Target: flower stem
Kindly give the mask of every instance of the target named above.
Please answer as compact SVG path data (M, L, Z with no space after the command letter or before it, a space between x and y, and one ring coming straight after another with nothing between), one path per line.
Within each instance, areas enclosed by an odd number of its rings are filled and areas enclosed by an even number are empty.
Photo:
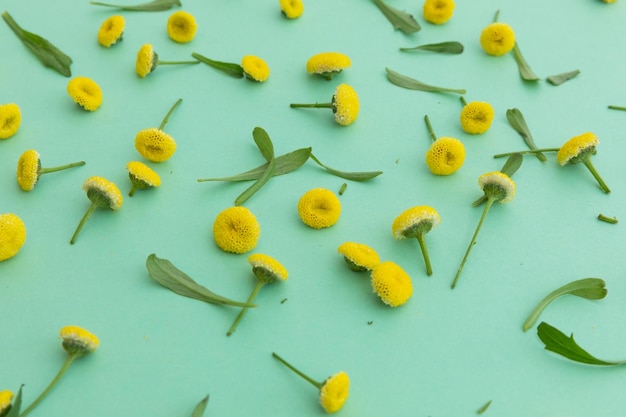
M511 152L499 154L494 155L494 158L498 158L503 157L510 156L517 153L522 155L527 154L536 154L544 152L557 152L561 149L559 148L544 148L540 149L535 149L520 151Z
M291 103L290 106L292 108L332 108L332 103L317 103L309 104Z
M76 354L68 355L68 356L61 368L57 374L44 391L37 397L33 403L20 414L20 417L24 417L28 415L47 395L53 388L69 368L69 367L73 361L77 356Z
M286 361L276 353L272 352L272 356L274 357L290 369L307 381L316 387L316 388L321 389L323 384L319 382L314 380L305 374L303 373Z
M137 189L139 188L133 183L131 188L128 194L130 198L131 197L132 197Z
M197 60L193 61L164 61L158 60L157 64L160 65L170 65L189 64L197 64L201 62Z
M432 269L430 260L427 247L425 242L425 238L424 233L420 233L416 238L418 240L425 264L427 273L428 276L432 275Z
M234 331L243 317L248 308L247 307L243 307L227 332L227 336L231 336ZM263 286L266 282L259 280L258 279L256 285L251 293L247 301L247 304L252 304L259 291Z
M590 156L583 161L584 164L592 174L597 181L601 189L606 193L610 193L610 189L604 181L596 170L591 161L591 160Z
M93 213L98 206L97 202L92 202L88 209L83 216L74 233L70 241L70 244L74 244L74 243L80 232L85 223L88 219Z
M469 245L464 256L451 285L451 288L454 289L457 283L471 250L476 243L476 239L488 212L492 205L495 201L495 198L490 196L488 198L484 209L479 222Z
M428 116L429 115L425 115L424 118L426 124L430 135L433 141L437 141L437 137L433 130L432 125Z
M42 168L40 169L38 174L41 175L52 172L55 172L67 169L74 167L86 165L84 161L80 161L78 162L72 163L60 166L48 168Z
M459 97L461 102L462 102L463 106L466 106L467 104L467 102L463 96L461 96Z
M613 224L617 224L618 222L617 218L615 217L610 217L603 214L599 214L597 218L602 221Z
M159 130L162 130L165 126L169 120L170 115L171 115L177 106L182 102L182 98L179 98L170 109L165 116L161 123L159 127Z
M623 106L609 105L608 108L611 109L617 110L626 111L626 107Z

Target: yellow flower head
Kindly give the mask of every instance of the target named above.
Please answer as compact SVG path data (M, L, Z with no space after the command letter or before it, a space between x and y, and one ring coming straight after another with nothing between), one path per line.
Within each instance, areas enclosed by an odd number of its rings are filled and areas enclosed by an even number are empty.
M22 220L15 214L7 213L9 214L0 214L0 261L5 261L15 256L19 251L25 242L26 238L26 229Z
M412 295L413 291L412 283L409 276L400 266L393 262L389 261L385 261L378 265L371 273L371 283L373 290L380 298L384 303L392 307L397 307L405 304Z
M170 38L176 42L181 43L187 43L192 41L196 35L197 27L197 23L195 17L190 13L183 11L177 11L170 15L167 22L167 31Z
M92 333L78 326L65 326L60 331L59 335L62 340L63 347L68 354L80 357L90 353L96 350L99 344L99 339Z
M7 139L14 135L18 130L21 124L21 114L20 109L18 105L14 103L9 103L0 105L0 139Z
M503 203L509 202L514 199L516 192L516 185L512 179L507 175L498 171L494 171L481 175L478 180L479 185L486 195L492 195L496 197L496 201Z
M152 72L158 65L158 56L154 50L152 44L143 44L137 53L136 62L136 72L139 76L143 78Z
M136 136L135 141L135 148L143 157L153 162L163 162L171 158L176 150L176 142L171 136L159 129L155 128L149 128L140 131Z
M327 413L332 413L340 410L347 399L349 394L350 378L345 372L341 371L334 375L333 375L325 380L320 390L320 403L321 405Z
M488 102L474 102L471 102L464 106L460 114L460 121L463 131L470 134L481 134L487 131L490 127L494 118L494 109Z
M72 79L68 82L67 91L71 98L78 104L86 110L91 111L95 111L101 106L103 98L102 91L96 82L89 78L80 76Z
M118 187L113 183L99 176L92 176L85 180L82 186L83 191L84 191L91 202L97 201L97 206L111 209L111 210L115 211L122 207L123 199L122 195Z
M432 173L438 175L450 175L460 169L464 162L466 154L463 143L457 139L449 137L441 137L432 143L425 155L426 164Z
M437 211L433 208L429 206L417 206L406 210L395 219L392 225L392 232L394 237L399 240L407 238L413 238L420 234L426 233L437 227L440 223L441 219Z
M481 34L480 39L481 46L487 54L495 56L501 56L511 51L515 44L515 34L512 28L505 23L495 22L484 28Z
M338 252L343 255L344 259L353 271L361 272L364 271L373 270L380 262L379 256L375 250L367 245L353 242L345 242L338 247Z
M336 89L332 99L332 108L335 115L335 119L338 124L345 126L349 125L356 120L359 112L359 100L356 91L350 86L346 84L340 84Z
M253 254L248 257L248 263L252 266L255 276L261 281L265 283L269 283L277 281L285 281L288 277L288 272L285 267L272 257L262 254Z
M423 7L423 13L425 20L431 23L436 24L442 24L448 21L452 16L455 8L455 4L453 0L426 0Z
M242 58L241 66L247 79L258 82L263 82L267 80L270 74L270 70L268 64L262 59L256 56L247 55Z
M304 224L312 228L319 229L333 226L339 219L341 212L341 204L337 196L330 190L322 188L318 188L307 191L300 199L297 206L299 215Z
M596 153L596 148L599 143L598 138L593 133L587 132L580 135L573 137L564 144L559 150L557 154L557 161L562 166L568 164L574 164L582 162L590 156Z
M318 74L330 80L335 75L341 72L342 70L351 66L351 60L347 55L337 52L323 52L310 57L306 64L306 69L309 74Z
M98 32L98 42L100 45L108 48L122 40L123 34L125 27L125 20L123 16L119 15L113 15L106 19L102 24Z
M40 156L38 152L34 150L26 150L20 157L18 161L17 172L17 181L21 189L25 191L31 191L37 183L41 167Z
M13 397L13 392L9 390L2 390L4 391L0 391L0 416L4 416L9 411Z
M218 214L213 225L213 233L214 239L218 247L225 251L240 254L248 252L256 247L260 234L260 226L254 214L248 209L242 206L234 206L224 210Z
M302 0L279 0L281 11L283 15L290 19L294 19L300 17L303 13L304 8Z
M132 184L132 188L129 194L131 197L136 189L142 189L154 187L159 187L161 184L161 178L156 172L141 162L135 161L131 161L126 166L126 168L129 172L129 177Z
M602 0L603 2L608 4L609 3L613 3L617 1L615 0Z

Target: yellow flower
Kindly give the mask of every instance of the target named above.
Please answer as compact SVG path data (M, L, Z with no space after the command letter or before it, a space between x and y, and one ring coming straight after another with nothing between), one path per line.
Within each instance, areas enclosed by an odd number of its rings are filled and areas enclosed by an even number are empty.
M303 13L304 8L302 0L279 0L281 11L283 15L290 19L294 19L300 17Z
M14 135L18 130L21 124L21 113L20 109L18 105L14 103L9 103L0 105L0 139L7 139Z
M466 103L460 114L460 121L463 131L470 134L481 134L487 131L490 127L494 118L494 109L488 102L475 102Z
M119 188L113 183L102 177L96 176L91 176L83 183L82 188L91 202L90 206L82 218L69 243L73 244L85 223L87 219L91 216L96 208L107 208L116 212L122 206L123 198Z
M40 160L40 156L38 152L34 150L27 150L19 158L16 172L18 184L23 191L31 191L35 186L40 176L47 173L54 172L77 166L82 166L86 162L82 161L52 168L42 168Z
M103 99L102 91L96 82L89 78L80 76L72 79L68 82L67 91L71 98L78 104L86 110L91 111L95 111L101 106Z
M214 239L218 247L225 251L240 254L248 252L256 247L260 234L260 226L254 214L248 209L242 206L234 206L224 210L218 214L213 225L213 233Z
M113 15L106 19L102 24L98 32L98 42L100 45L108 48L122 40L123 34L125 27L125 20L123 16L119 15Z
M129 176L132 186L128 196L133 196L135 191L138 189L144 189L154 187L159 187L161 184L161 179L159 175L145 164L137 161L131 161L126 166L126 168L129 172Z
M425 262L428 276L432 274L432 269L424 235L439 225L441 220L437 211L433 208L429 206L416 206L406 210L395 219L392 225L392 232L394 237L399 240L407 238L415 238L418 240Z
M142 78L146 76L152 72L158 65L158 56L154 50L152 44L143 44L137 53L136 64L136 73Z
M70 355L75 355L78 357L91 353L96 350L99 345L99 338L87 330L86 330L78 326L66 326L61 329L59 335L62 340L62 344L65 351Z
M9 411L13 397L13 395L12 391L8 390L2 390L4 391L0 391L0 416L4 416Z
M514 199L516 192L516 183L507 175L498 171L494 171L481 175L478 180L479 185L484 192L489 195L493 195L496 200L502 203L510 202Z
M320 390L320 402L325 411L329 413L335 412L341 409L348 397L349 391L350 380L348 376L345 372L341 371L328 378L323 384Z
M511 51L515 44L515 34L512 28L505 23L495 22L484 28L481 34L480 39L481 46L487 54L495 56L501 56Z
M397 307L405 304L412 295L413 291L412 283L408 274L398 265L391 261L385 261L378 265L371 273L371 283L373 290L380 298L384 303L392 307Z
M343 255L344 259L353 271L360 272L374 269L380 262L379 256L375 250L367 245L353 242L345 242L338 247L338 252Z
M8 213L6 214L0 214L0 261L5 261L15 256L19 251L25 242L26 238L26 229L22 220L15 214Z
M245 76L250 80L259 82L263 82L267 80L270 74L270 69L266 62L262 59L258 57L250 55L247 55L242 58L241 65Z
M309 74L318 74L330 80L338 73L342 72L342 70L351 66L351 60L347 55L337 52L323 52L310 57L306 64L306 69Z
M432 173L438 175L450 175L460 169L464 162L466 154L463 143L457 139L449 137L441 137L432 143L425 155L426 164Z
M289 107L296 108L331 108L335 116L335 121L340 125L347 126L354 122L357 118L360 106L358 96L355 90L350 86L346 84L340 84L336 89L334 94L330 103L319 103L309 104L291 103Z
M574 164L580 162L587 157L596 153L596 148L599 143L599 140L593 133L587 132L580 135L573 137L564 144L561 147L557 153L557 162L562 166L569 164Z
M194 39L197 29L197 23L195 17L190 13L183 11L177 11L170 15L167 22L167 31L170 38L176 42L183 43L188 43Z
M455 8L455 4L453 0L425 0L423 8L423 13L425 20L431 23L436 24L442 24L448 21L452 16Z
M330 190L322 188L318 188L307 191L300 199L297 206L299 215L304 224L312 228L319 229L333 226L339 219L341 212L341 204L337 196Z
M136 136L135 141L135 148L143 157L153 162L163 162L171 158L176 150L176 142L170 135L157 128L142 129Z
M602 0L603 2L608 4L616 2L616 0Z

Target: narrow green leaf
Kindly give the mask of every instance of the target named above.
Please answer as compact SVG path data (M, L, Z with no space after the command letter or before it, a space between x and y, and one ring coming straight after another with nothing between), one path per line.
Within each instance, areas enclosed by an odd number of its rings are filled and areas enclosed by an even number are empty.
M230 63L212 60L200 54L194 52L191 56L199 61L204 63L218 70L223 72L228 75L237 78L244 78L244 73L243 68L238 64L234 63Z
M323 164L311 153L310 158L312 159L319 165L327 171L332 174L339 177L350 180L360 182L369 180L374 178L383 173L382 171L362 172L343 172L329 167Z
M420 45L415 47L407 48L400 48L400 51L426 51L445 54L461 54L464 50L464 46L460 42L454 41Z
M44 66L49 67L67 77L71 77L71 71L70 67L72 63L72 59L47 40L36 34L23 29L17 24L7 11L1 15L7 24L21 41L38 59Z
M183 272L178 269L169 261L165 259L159 258L154 254L150 254L146 261L146 266L150 277L161 285L180 295L209 303L214 304L221 304L239 307L255 307L255 305L236 301L223 297L214 293L197 283Z
M14 399L10 409L8 413L7 413L5 417L17 417L20 415L20 411L22 402L22 391L23 385L21 385Z
M400 87L408 89L430 92L448 92L460 94L466 94L466 89L453 89L429 85L422 82L398 73L388 68L386 68L387 77L390 82Z
M534 150L538 149L527 125L523 115L519 109L514 108L506 110L506 116L508 121L513 128L519 134L530 149ZM536 156L540 161L544 162L548 159L541 153L537 153Z
M510 177L512 177L519 168L523 162L523 158L522 154L518 153L512 153L507 159L500 171ZM472 203L472 207L476 207L486 202L488 198L486 194L483 194L481 197Z
M182 6L181 0L155 0L142 4L125 6L105 3L93 1L89 1L91 5L96 5L116 8L121 10L134 11L161 11L168 10L175 6Z
M526 331L530 329L538 319L543 310L553 301L562 296L568 294L592 300L596 300L604 298L608 292L605 287L605 283L602 279L596 278L586 278L573 281L556 289L543 298L539 303L532 311L526 320L523 325L523 330Z
M275 159L272 152L266 168L262 175L249 187L241 194L237 198L234 204L237 206L241 205L245 202L264 186L269 180L273 176L275 169Z
M544 344L546 350L551 351L555 353L577 362L594 365L609 366L621 365L626 364L626 361L613 362L601 360L596 358L580 347L574 339L573 333L568 337L559 330L543 321L537 328L538 336Z
M264 129L256 126L253 130L253 138L263 156L268 162L274 158L274 150L272 141L268 134Z
M556 86L560 85L569 80L577 76L580 72L579 70L573 70L575 71L571 71L559 74L554 75L547 77L547 81Z
M490 400L488 401L476 411L476 414L480 415L487 411L487 410L490 406L492 402L492 400Z
M513 55L518 67L520 75L524 80L529 81L536 81L540 79L532 70L522 54L522 53L516 41L513 48Z
M373 0L376 5L389 21L393 25L394 29L398 29L407 34L415 33L421 30L421 27L412 15L392 7L387 4L382 0Z
M201 417L203 416L209 400L209 395L207 395L197 404L191 416L192 417Z
M609 104L608 108L611 109L623 111L626 111L626 106L610 105Z
M311 154L312 148L308 147L309 148L301 148L275 158L275 167L273 176L275 176L287 174L301 167L309 158ZM261 177L266 170L269 163L266 163L248 171L233 176L214 178L203 178L196 180L200 182L216 181L233 182L256 180Z

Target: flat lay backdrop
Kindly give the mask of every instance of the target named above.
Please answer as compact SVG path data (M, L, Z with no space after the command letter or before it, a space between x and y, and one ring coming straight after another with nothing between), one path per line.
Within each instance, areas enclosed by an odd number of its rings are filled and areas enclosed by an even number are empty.
M315 389L272 358L273 350L319 381L343 369L351 378L350 396L340 414L346 416L470 416L491 399L486 416L617 416L626 408L626 369L585 366L545 351L534 328L525 333L520 326L537 301L555 288L581 277L604 278L609 296L596 302L567 296L550 305L541 319L570 334L589 352L608 361L626 359L626 267L623 225L597 221L599 212L626 222L625 112L607 109L608 104L626 105L625 65L626 5L620 0L612 5L593 0L458 1L453 18L441 27L424 22L419 1L388 0L388 4L415 15L423 30L410 36L395 30L371 0L308 0L301 19L286 20L275 1L183 1L183 7L161 12L121 12L80 1L3 0L2 5L22 27L44 36L73 58L72 74L90 77L104 90L103 107L90 114L75 105L65 91L68 79L40 65L4 23L0 23L0 103L17 102L24 118L17 135L0 143L0 213L19 214L27 227L27 241L17 256L0 264L0 388L16 391L23 383L26 406L45 388L65 359L57 333L65 325L76 324L96 334L102 343L95 353L77 361L32 416L188 415L201 397L211 394L206 416L322 416ZM226 254L216 247L210 230L215 216L230 205L250 183L197 183L197 178L233 175L264 163L251 137L257 125L271 136L277 156L308 145L323 163L343 171L384 171L371 182L356 183L332 176L310 161L294 173L274 178L245 204L261 223L261 239L253 252L273 256L290 271L287 282L264 287L232 337L224 335L239 310L180 297L151 281L144 266L149 253L168 259L205 287L230 298L245 300L255 283L245 255ZM522 111L538 147L558 147L573 136L592 131L601 140L593 162L613 192L604 195L583 165L559 167L552 153L545 164L529 156L515 175L517 195L512 203L492 207L456 289L449 287L483 209L470 206L482 194L476 178L503 165L493 154L527 148L504 116L514 106ZM396 309L385 307L371 290L367 274L352 273L336 250L345 240L369 244L385 260L397 262L413 279L414 294L407 304ZM167 162L149 165L161 175L163 186L126 197L130 184L124 165L131 160L144 161L133 147L136 132L157 125L177 98L183 99L164 129L177 140L178 152ZM205 65L161 66L143 80L134 73L136 52L143 43L151 43L162 60L188 60L192 51L225 62L238 62L246 54L261 56L271 67L271 77L263 85L231 78ZM491 130L477 137L463 133L458 120L461 104L458 95L404 90L386 80L385 67L430 84L467 90L466 101L487 101L496 109ZM417 241L396 241L391 234L391 222L404 210L417 205L430 205L441 214L442 224L426 236L434 272L427 278ZM526 60L542 80L532 83L521 81L513 56L491 57L483 52L478 41L482 28L491 22L497 9L500 21L511 24ZM297 199L310 188L323 187L337 192L345 181L340 221L330 229L312 230L299 221ZM423 119L427 113L438 136L454 136L466 144L465 166L448 178L431 175L423 160L430 141ZM80 186L92 174L114 181L126 196L120 211L96 210L73 246L68 241L89 203ZM355 87L362 107L357 122L345 128L336 124L329 109L290 109L289 102L328 102L339 82ZM84 159L86 166L43 176L32 193L21 192L15 180L16 161L26 149L37 149L45 168ZM353 65L330 82L305 72L308 57L327 50L349 55ZM186 45L169 40L164 25L174 10L192 12L199 24L197 37ZM108 50L97 45L96 35L102 21L118 12L126 18L124 41ZM462 55L399 52L399 48L452 40L465 44ZM545 81L546 76L579 69L581 75L556 88Z

